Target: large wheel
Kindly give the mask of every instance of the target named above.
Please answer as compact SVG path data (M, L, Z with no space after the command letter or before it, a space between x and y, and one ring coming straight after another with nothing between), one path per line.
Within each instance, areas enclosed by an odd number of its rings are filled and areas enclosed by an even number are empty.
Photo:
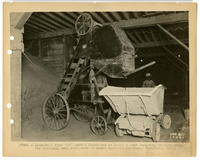
M47 127L53 130L60 130L66 127L68 124L70 116L70 111L69 106L67 102L63 96L61 94L57 93L51 96L46 99L43 105L42 112L42 116L45 123Z
M151 136L154 142L158 142L160 139L160 124L156 122L153 124L151 135Z
M92 119L91 124L91 130L97 135L104 135L107 131L108 127L107 129L107 124L106 119L102 116L96 116Z
M75 29L78 35L84 35L91 31L93 23L93 20L91 16L87 13L84 13L80 15L77 19L75 23Z
M161 125L164 129L169 129L171 126L171 117L169 115L165 114L162 116Z
M122 131L119 127L119 124L116 124L115 128L115 132L118 137L122 137L124 135L123 130Z

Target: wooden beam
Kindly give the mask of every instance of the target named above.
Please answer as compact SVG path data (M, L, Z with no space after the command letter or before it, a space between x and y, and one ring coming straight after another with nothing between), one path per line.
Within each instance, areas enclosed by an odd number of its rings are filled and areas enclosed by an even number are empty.
M139 33L140 32L133 32L134 35L139 39L140 43L143 43L144 41L141 37Z
M144 48L157 47L171 45L177 45L178 43L176 41L172 40L168 41L152 41L154 42L150 41L151 42L136 43L133 44L135 48ZM183 40L182 41L186 42L189 40Z
M187 68L188 71L189 69L189 67L187 63L186 63L175 55L174 53L167 48L165 47L163 47L164 50L175 59L182 64Z
M148 43L149 42L152 41L150 40L148 34L147 36L147 32L143 31L141 32Z
M49 23L41 19L34 16L31 16L30 20L37 23L41 23L40 24L55 30L57 28L53 25L52 25Z
M129 20L129 14L126 12L121 12L126 19Z
M129 36L127 37L130 37L131 40L134 44L137 43L135 44L139 43L140 43L131 33L127 32L125 33Z
M19 13L15 12L13 13L11 13L11 17L10 24L16 28L16 29L20 29L21 30L24 26L26 22L29 18L31 16L32 12L17 12Z
M29 36L27 35L26 34L24 38L27 40L39 39L43 39L48 38L61 36L66 35L71 35L75 33L75 31L71 29L67 29L63 30L59 30L50 32L46 32L39 34L36 35L31 37L27 37Z
M68 21L72 24L74 25L75 23L75 19L74 19L67 15L69 14L66 13L59 12L55 13L57 14L62 17L64 17L62 18L67 20L65 21Z
M102 14L109 22L113 22L112 18L105 12L100 12L100 14Z
M172 34L159 24L156 25L162 30L162 31L168 35L173 39L176 41L178 42L176 43L178 43L184 48L188 51L189 51L189 47L186 45Z
M182 22L187 22L188 20L188 13L170 13L172 14L164 15L160 15L152 17L144 17L136 19L122 20L118 22L112 22L119 27L126 29L131 28L138 28L142 27L153 26L157 24L170 24Z
M46 32L46 30L42 28L38 27L34 25L32 25L28 23L24 26L29 27L36 30L40 32Z
M25 24L27 25L30 25L35 26L39 28L44 29L46 31L51 31L54 30L49 28L51 27L48 27L42 24L35 22L34 24L34 21L29 21Z
M111 12L111 13L116 20L119 21L121 20L121 18L117 12Z
M152 31L151 30L151 35L153 40L156 41L157 41L157 37L156 37L154 32Z
M72 25L68 23L67 25L61 18L60 18L51 13L46 13L44 12L43 14L47 15L45 16L51 19L62 26L66 27L67 28L71 28L72 26Z
M95 18L96 18L96 20L102 24L104 24L105 23L103 19L95 12L90 12L91 15Z

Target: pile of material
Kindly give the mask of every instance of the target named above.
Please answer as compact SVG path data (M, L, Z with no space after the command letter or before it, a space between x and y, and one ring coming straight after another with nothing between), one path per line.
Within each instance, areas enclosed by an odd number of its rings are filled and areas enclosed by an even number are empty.
M22 129L28 127L32 130L40 129L43 123L42 117L41 115L41 111L44 100L47 96L55 92L56 92L60 79L57 78L54 73L43 65L43 62L37 58L29 55L28 54L24 54L22 58Z

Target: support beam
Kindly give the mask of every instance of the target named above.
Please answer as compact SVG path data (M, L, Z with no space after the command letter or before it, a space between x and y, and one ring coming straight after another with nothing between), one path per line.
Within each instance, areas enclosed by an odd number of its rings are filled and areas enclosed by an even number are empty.
M107 14L109 13L103 12L98 12L101 14L110 22L113 22L112 18Z
M117 12L111 12L111 13L116 20L119 21L121 20L121 18Z
M159 24L157 24L158 27L169 36L176 41L178 41L176 42L182 46L182 47L188 51L189 51L189 47L186 45L181 41L173 35L163 27Z
M28 37L25 35L24 39L27 40L39 39L43 39L52 37L56 37L66 35L71 35L75 33L75 31L71 29L67 29L63 30L60 30L51 32L47 32L35 35L36 36Z
M137 32L133 32L133 33L137 38L140 42L141 43L145 42L144 41L140 35L141 34Z
M144 48L157 47L171 45L177 45L178 43L176 41L172 40L168 41L155 41L151 42L150 40L150 42L136 43L133 44L135 48ZM186 42L189 40L183 40L182 41Z
M157 24L170 24L184 22L188 22L188 13L172 13L167 15L160 15L152 17L146 17L135 19L126 20L122 20L118 22L114 22L115 25L124 29L133 28L138 28L142 27L153 26Z
M141 32L148 43L149 42L152 40L150 40L147 32L143 31Z
M56 14L57 14L67 21L71 22L70 23L74 25L75 23L75 19L73 19L69 16L68 16L67 12L66 14L61 12L57 12Z
M126 19L129 20L129 14L126 12L121 12Z
M131 41L135 44L140 43L131 33L127 32L126 32L128 36L129 38L130 36Z
M68 23L69 24L64 23L62 19L56 16L51 13L46 13L44 12L43 14L50 19L51 19L58 24L66 28L71 28L72 26L72 25Z
M96 17L96 20L102 24L104 24L104 20L95 12L90 12L95 19Z
M186 63L175 55L174 53L167 48L165 47L162 48L170 55L174 58L179 62L184 65L187 69L188 72L189 68L189 67L187 63Z
M15 27L16 29L20 29L21 30L24 26L24 25L29 18L31 16L32 12L23 12L19 13L11 13L11 15L13 18L13 22L11 22L11 25Z

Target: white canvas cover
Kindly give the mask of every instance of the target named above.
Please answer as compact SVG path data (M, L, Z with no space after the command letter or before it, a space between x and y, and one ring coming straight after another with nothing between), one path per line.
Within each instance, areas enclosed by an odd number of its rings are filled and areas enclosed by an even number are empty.
M164 87L161 85L159 85L154 88L131 88L117 87L109 86L102 89L99 94L100 96L104 96L111 106L115 112L117 112L120 114L128 113L132 114L151 115L158 115L163 112L164 92Z

